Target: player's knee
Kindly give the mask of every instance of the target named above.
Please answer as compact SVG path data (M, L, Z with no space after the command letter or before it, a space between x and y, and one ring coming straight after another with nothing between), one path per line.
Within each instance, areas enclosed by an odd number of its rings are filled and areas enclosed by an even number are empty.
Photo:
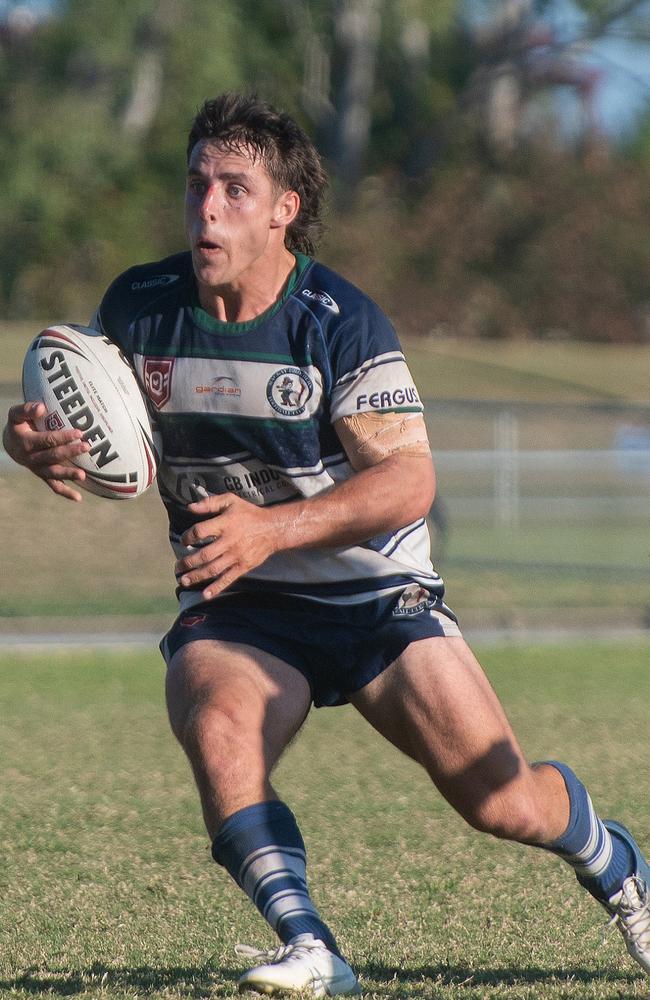
M185 715L178 737L186 752L192 759L196 758L219 765L224 764L239 755L240 750L253 740L248 735L251 730L251 720L237 701L223 700L219 703L204 702L198 701L191 705Z

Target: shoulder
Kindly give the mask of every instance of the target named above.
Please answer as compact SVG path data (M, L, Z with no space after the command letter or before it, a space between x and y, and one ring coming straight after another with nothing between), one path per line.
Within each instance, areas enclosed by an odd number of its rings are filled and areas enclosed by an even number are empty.
M302 272L293 294L324 326L331 328L350 323L371 323L392 328L389 319L373 299L349 281L330 268L313 259Z
M118 276L109 287L102 299L97 315L103 331L111 338L119 331L124 331L143 313L165 308L188 294L192 273L191 256L189 252L182 252L157 261L133 266Z

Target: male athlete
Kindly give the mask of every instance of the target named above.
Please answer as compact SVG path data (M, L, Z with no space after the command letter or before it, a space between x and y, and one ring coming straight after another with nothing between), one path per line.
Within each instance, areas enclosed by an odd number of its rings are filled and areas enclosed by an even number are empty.
M283 943L273 952L253 952L258 963L240 979L240 989L269 994L305 989L316 997L359 993L358 981L308 894L304 844L293 814L271 786L271 772L313 705L351 704L389 741L424 767L445 799L477 830L553 851L573 867L580 882L615 918L631 955L650 973L649 867L629 832L619 824L598 819L584 785L567 765L552 761L528 765L491 687L443 600L444 585L430 563L425 518L434 497L434 475L420 402L394 332L374 302L312 257L325 179L314 145L289 117L252 98L229 93L203 105L189 134L185 218L190 251L130 269L111 285L94 322L131 359L163 440L158 481L175 549L180 615L161 645L168 665L167 694L170 723L193 768L214 857L248 895ZM33 422L45 409L36 400L11 409L4 436L6 451L64 497L79 501L84 474L70 460L90 447L76 430L40 433Z

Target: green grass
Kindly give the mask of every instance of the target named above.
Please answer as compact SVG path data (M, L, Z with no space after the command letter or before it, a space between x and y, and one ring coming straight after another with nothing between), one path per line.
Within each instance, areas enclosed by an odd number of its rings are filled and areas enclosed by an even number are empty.
M561 613L563 625L586 623L597 615L605 622L640 625L650 612L650 570L647 531L643 525L556 524L550 525L528 523L515 531L468 524L455 524L452 520L451 532L444 553L435 563L446 582L448 602L463 617L467 610L471 626L479 611L497 614L503 623L542 608L547 617Z
M404 345L410 366L424 395L436 399L469 398L479 400L519 400L549 403L599 402L641 402L647 405L647 372L650 361L650 348L646 345L599 345L576 342L476 341L431 336L427 338L405 338Z
M211 860L188 767L167 729L162 698L162 660L154 655L3 656L0 660L0 734L2 838L0 944L0 998L198 998L235 996L240 963L232 950L237 941L272 945L272 937L254 911ZM560 1000L606 1000L647 996L648 984L625 954L617 936L601 947L602 912L577 886L565 866L546 854L504 844L470 832L439 797L417 767L382 742L350 708L316 711L278 769L276 784L297 814L308 845L313 894L361 975L367 998L446 1000ZM647 644L489 649L482 658L531 759L557 756L569 760L589 785L599 810L632 823L645 842L650 824L647 769L639 769L639 740L629 736L646 732L650 680Z

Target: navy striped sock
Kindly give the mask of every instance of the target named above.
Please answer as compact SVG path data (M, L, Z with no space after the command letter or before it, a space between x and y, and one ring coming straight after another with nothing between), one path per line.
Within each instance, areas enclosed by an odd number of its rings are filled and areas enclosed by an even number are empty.
M605 902L621 888L624 880L634 872L635 860L633 852L624 839L607 830L595 811L587 790L574 773L566 764L554 761L542 762L552 766L562 774L568 793L570 805L570 819L566 830L559 838L543 846L559 856L574 868L578 880L598 901Z
M330 930L321 919L309 895L306 879L306 859L305 846L294 816L282 801L274 800L256 804L242 809L226 820L213 841L212 854L215 860L224 867L252 901L283 942L287 943L298 934L311 933L316 938L323 941L329 950L340 956L336 942Z

